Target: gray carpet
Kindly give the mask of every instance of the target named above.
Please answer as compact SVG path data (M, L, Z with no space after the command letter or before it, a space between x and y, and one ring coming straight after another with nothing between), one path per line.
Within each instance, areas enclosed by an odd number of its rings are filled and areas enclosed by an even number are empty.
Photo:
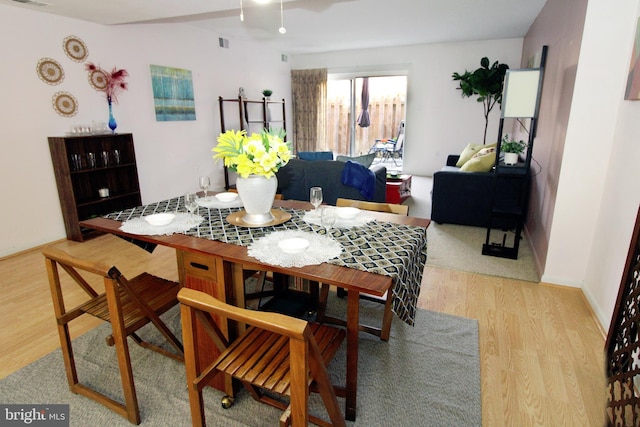
M394 319L391 340L387 343L361 333L358 381L357 421L346 424L356 426L481 426L480 372L477 321L424 310L419 310L414 328ZM127 421L94 401L69 392L60 351L57 350L0 381L0 403L38 404L69 403L71 426L130 426ZM143 426L187 426L191 424L183 365L132 344L131 348L134 373ZM104 344L105 329L104 325L73 341L81 381L98 384L112 396L120 399L121 391L113 349ZM207 412L207 421L209 426L277 426L281 411L253 400L242 390L231 409L223 410L220 404L222 393L208 388L204 396ZM330 373L336 383L344 382L345 358L344 345L330 366ZM382 305L363 302L362 317L380 319ZM346 302L331 295L329 311L336 313L345 309ZM179 328L179 313L175 308L164 316L172 328ZM324 415L324 410L318 395L311 395L312 413ZM81 357L89 347L91 357ZM344 399L339 398L339 402L344 409Z
M482 255L482 247L486 239L486 228L473 227L449 224L439 224L432 222L428 229L428 252L427 265L450 269L510 278L533 282L539 282L539 277L532 252L524 234L519 246L518 260ZM492 232L492 239L501 237L499 232ZM507 240L507 245L512 246L512 240Z

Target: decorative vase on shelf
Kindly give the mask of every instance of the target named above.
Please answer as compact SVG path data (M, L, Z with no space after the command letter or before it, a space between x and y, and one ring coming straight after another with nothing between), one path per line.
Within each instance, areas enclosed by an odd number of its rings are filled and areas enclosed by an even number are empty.
M238 177L236 181L236 185L239 196L244 206L245 214L242 219L247 223L255 225L266 224L274 219L271 210L275 196L278 182L275 176L268 178L258 175L251 175L246 178Z
M117 128L117 123L113 114L112 104L112 100L111 97L107 97L108 102L109 116L108 125L112 132L113 133L115 133L115 129Z
M515 165L518 163L519 157L518 153L515 153L507 152L505 153L504 154L504 163L507 165Z

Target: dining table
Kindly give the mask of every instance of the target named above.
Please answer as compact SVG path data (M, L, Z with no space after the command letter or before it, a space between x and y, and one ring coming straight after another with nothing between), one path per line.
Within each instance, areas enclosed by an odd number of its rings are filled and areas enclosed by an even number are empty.
M400 320L412 325L415 319L421 280L427 256L427 229L430 223L429 219L378 212L366 212L366 220L347 227L338 223L328 231L310 218L313 208L309 202L290 200L274 200L273 211L280 220L271 225L261 226L239 223L233 219L243 212L241 202L228 206L218 203L199 206L195 212L187 214L181 196L80 221L82 227L116 235L151 250L158 245L175 248L181 285L206 292L226 302L244 307L244 271L253 269L266 271L343 288L347 293L346 329L346 379L344 385L336 386L336 394L345 398L345 418L352 421L356 419L360 294L382 297L389 290L393 295L393 311ZM314 239L327 238L340 249L328 259L322 259L306 265L294 262L281 263L257 251L260 243L280 233L301 233ZM180 216L190 215L190 223L177 228L150 228L141 222L144 217L159 213L175 213ZM219 354L215 345L201 344L202 363L212 360ZM231 396L235 391L230 379L224 378L210 384ZM233 325L218 325L232 339L238 332ZM291 261L291 257L285 254L284 259ZM269 255L277 253L275 248Z

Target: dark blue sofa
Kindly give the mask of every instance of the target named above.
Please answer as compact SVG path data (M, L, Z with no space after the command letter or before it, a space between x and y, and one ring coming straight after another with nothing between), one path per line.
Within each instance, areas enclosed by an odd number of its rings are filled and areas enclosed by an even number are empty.
M326 160L307 161L293 158L276 173L278 180L278 191L285 200L289 199L309 201L310 188L314 186L323 187L323 203L335 205L337 198L344 198L360 200L367 200L357 188L342 184L341 178L345 163L340 161ZM369 169L375 173L375 184L374 197L368 201L385 202L386 194L386 167L377 165Z
M445 167L433 174L432 205L431 220L439 224L445 223L483 227L488 227L491 219L492 202L494 183L494 172L462 172L455 166L460 155L449 155ZM530 176L528 176L525 185L525 192L521 190L522 180L503 177L496 183L496 202L498 206L519 206L520 197L525 197L527 201L529 196ZM511 222L505 221L494 221L493 227L508 226Z

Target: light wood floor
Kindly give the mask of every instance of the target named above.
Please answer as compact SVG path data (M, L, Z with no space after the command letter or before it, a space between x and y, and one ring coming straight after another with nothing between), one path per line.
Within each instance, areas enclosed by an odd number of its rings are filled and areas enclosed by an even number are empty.
M479 321L483 426L602 426L604 419L604 336L593 316L580 290L428 267L425 271L419 305L423 308L475 319ZM39 249L0 260L0 341L2 345L0 356L0 379L59 347L43 259ZM175 255L172 249L158 247L152 255L114 236L103 236L84 243L64 241L58 243L72 252L106 260L115 264L129 277L145 270L176 281L177 275ZM71 332L76 336L95 326L94 322L79 322Z

